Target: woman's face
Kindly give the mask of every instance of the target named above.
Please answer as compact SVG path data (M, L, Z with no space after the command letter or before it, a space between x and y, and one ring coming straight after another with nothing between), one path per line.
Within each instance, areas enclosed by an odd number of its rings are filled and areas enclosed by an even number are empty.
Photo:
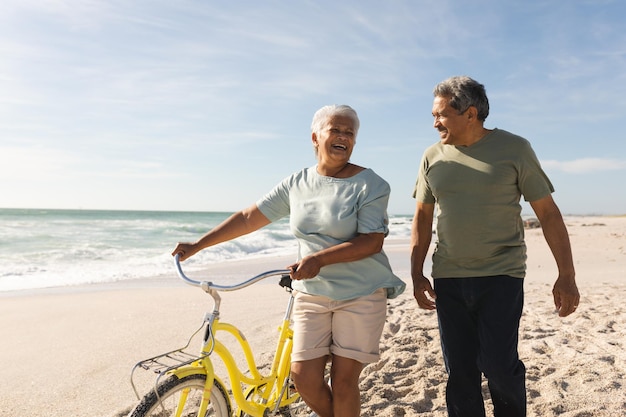
M331 166L339 166L344 165L348 162L354 147L356 140L356 133L353 120L349 117L345 116L336 115L327 119L320 132L312 133L312 139L313 143L319 163Z

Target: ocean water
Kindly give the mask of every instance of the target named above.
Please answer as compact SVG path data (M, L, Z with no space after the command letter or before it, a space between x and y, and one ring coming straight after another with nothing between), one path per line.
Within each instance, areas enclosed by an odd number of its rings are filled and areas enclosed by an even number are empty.
M0 291L7 291L133 280L169 274L174 271L171 253L178 241L193 242L232 213L220 212L111 211L82 210L0 209ZM297 243L289 231L287 220L282 220L244 237L205 250L185 262L185 271L191 272L207 267L210 263L254 257L264 257L276 255L293 255L295 260ZM390 216L390 238L410 238L411 216Z

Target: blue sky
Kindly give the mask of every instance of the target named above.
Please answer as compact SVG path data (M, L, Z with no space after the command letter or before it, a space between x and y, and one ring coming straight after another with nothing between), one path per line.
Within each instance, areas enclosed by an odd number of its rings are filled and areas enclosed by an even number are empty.
M288 174L316 163L310 140L310 121L317 108L332 103L353 105L362 121L352 162L373 168L391 184L390 214L411 214L415 206L411 194L423 150L438 139L431 117L432 87L451 75L469 75L486 86L492 108L485 127L506 129L529 139L557 190L553 196L565 214L626 214L626 4L621 0L527 0L513 1L493 0L283 1L3 0L0 10L0 207L167 210L233 211L249 206Z

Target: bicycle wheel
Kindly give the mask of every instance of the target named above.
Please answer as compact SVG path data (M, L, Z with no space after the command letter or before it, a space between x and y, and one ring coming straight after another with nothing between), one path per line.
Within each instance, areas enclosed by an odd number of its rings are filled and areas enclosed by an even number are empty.
M181 416L197 416L206 381L206 374L195 374L182 378L172 375L157 387L158 397L153 389L146 395L128 417L166 417L174 415L181 400L186 395L185 402ZM211 392L210 404L204 417L230 417L230 405L225 388L215 380Z

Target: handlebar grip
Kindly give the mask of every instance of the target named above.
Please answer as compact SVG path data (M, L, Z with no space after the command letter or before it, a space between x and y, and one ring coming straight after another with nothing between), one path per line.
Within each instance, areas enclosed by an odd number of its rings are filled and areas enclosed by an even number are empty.
M182 269L180 262L180 254L177 253L174 257L175 263L176 268L178 276L184 281L191 285L200 287L202 286L202 282L194 280L186 276Z

